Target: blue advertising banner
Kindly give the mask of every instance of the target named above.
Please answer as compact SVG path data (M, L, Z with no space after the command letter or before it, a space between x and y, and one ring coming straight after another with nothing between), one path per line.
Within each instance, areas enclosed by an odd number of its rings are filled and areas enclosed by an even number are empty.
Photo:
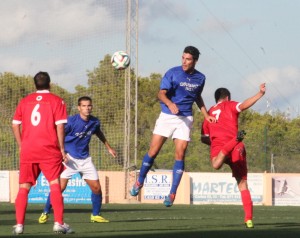
M83 179L81 179L80 175L76 174L69 180L68 185L66 189L63 194L64 199L64 203L81 204L91 204L91 191L89 187ZM47 199L49 192L50 191L48 182L42 173L39 175L36 186L32 187L32 188L29 194L28 201L30 203L45 203Z

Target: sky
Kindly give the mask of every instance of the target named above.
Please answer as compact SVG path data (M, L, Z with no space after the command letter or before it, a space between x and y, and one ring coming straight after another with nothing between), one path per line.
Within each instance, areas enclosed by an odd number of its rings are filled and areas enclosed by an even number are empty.
M185 46L192 45L198 48L201 53L196 68L206 75L206 84L202 95L207 107L213 106L214 91L219 87L227 87L231 92L233 100L242 101L258 92L260 84L265 82L267 86L266 96L254 105L253 109L261 113L281 111L291 118L298 117L300 112L300 63L298 59L300 52L300 22L299 18L300 0L225 0L139 0L138 39L138 76L147 77L152 73L164 74L169 68L180 65L182 53ZM0 0L1 13L0 18L0 73L11 72L22 75L33 75L40 70L49 71L53 81L71 92L77 84L87 85L86 71L95 68L106 53L124 49L126 45L121 35L125 34L123 28L118 26L124 23L124 9L126 1L118 0Z

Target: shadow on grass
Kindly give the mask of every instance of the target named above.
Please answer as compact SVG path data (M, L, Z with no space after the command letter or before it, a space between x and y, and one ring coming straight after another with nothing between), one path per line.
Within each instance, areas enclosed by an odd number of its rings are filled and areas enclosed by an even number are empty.
M103 224L89 223L89 217L92 207L89 205L66 205L65 214L65 220L77 233L67 235L67 237L97 237L120 238L158 238L162 237L183 238L281 238L300 238L300 216L298 211L293 207L256 207L256 220L254 229L245 229L240 219L241 214L239 206L177 206L171 209L167 209L158 205L111 205L103 207L103 215L112 221L109 223ZM30 238L40 237L44 238L61 237L66 237L66 235L55 234L52 232L53 222L53 213L48 224L38 225L37 220L43 209L43 205L29 205L26 216L25 233L19 237L26 238ZM14 216L14 207L9 204L0 204L0 238L5 237L16 237L11 234L12 227L15 223Z
M295 223L293 224L275 224L279 227L286 227L283 229L277 229L259 230L253 229L237 230L207 231L181 231L183 230L177 231L173 229L172 232L166 230L159 232L159 230L155 231L151 234L145 234L145 231L125 231L129 234L119 233L120 231L101 232L97 232L94 234L80 234L78 233L65 235L61 234L55 234L51 233L47 234L43 233L35 234L23 234L19 237L23 238L40 237L46 238L61 237L100 237L109 237L132 238L136 238L140 237L145 238L165 238L167 237L178 238L239 238L300 238L300 223ZM0 236L1 237L17 237L12 235ZM299 227L296 229L288 229L288 227L295 227Z

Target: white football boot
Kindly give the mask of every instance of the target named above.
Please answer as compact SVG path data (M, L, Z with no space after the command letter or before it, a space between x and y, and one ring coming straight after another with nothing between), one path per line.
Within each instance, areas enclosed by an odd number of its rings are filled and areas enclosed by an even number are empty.
M56 233L69 234L74 233L74 232L70 227L68 224L64 223L63 225L58 223L59 222L55 222L53 227L53 231Z
M13 226L13 234L16 235L23 234L24 228L25 227L21 224L16 224L18 225Z

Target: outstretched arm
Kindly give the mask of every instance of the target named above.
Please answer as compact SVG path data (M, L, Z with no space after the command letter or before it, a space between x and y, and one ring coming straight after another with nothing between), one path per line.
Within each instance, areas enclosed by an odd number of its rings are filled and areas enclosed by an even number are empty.
M106 147L109 153L114 157L118 156L117 155L116 151L112 148L106 139L102 131L99 129L96 133L96 135Z
M195 100L197 101L195 101L197 105L203 114L205 119L210 122L216 122L216 119L214 117L210 116L209 115L206 109L202 96L200 96Z
M242 111L247 109L253 105L265 94L266 88L265 83L264 83L260 85L260 89L258 93L251 97L247 99L239 105L239 109Z

